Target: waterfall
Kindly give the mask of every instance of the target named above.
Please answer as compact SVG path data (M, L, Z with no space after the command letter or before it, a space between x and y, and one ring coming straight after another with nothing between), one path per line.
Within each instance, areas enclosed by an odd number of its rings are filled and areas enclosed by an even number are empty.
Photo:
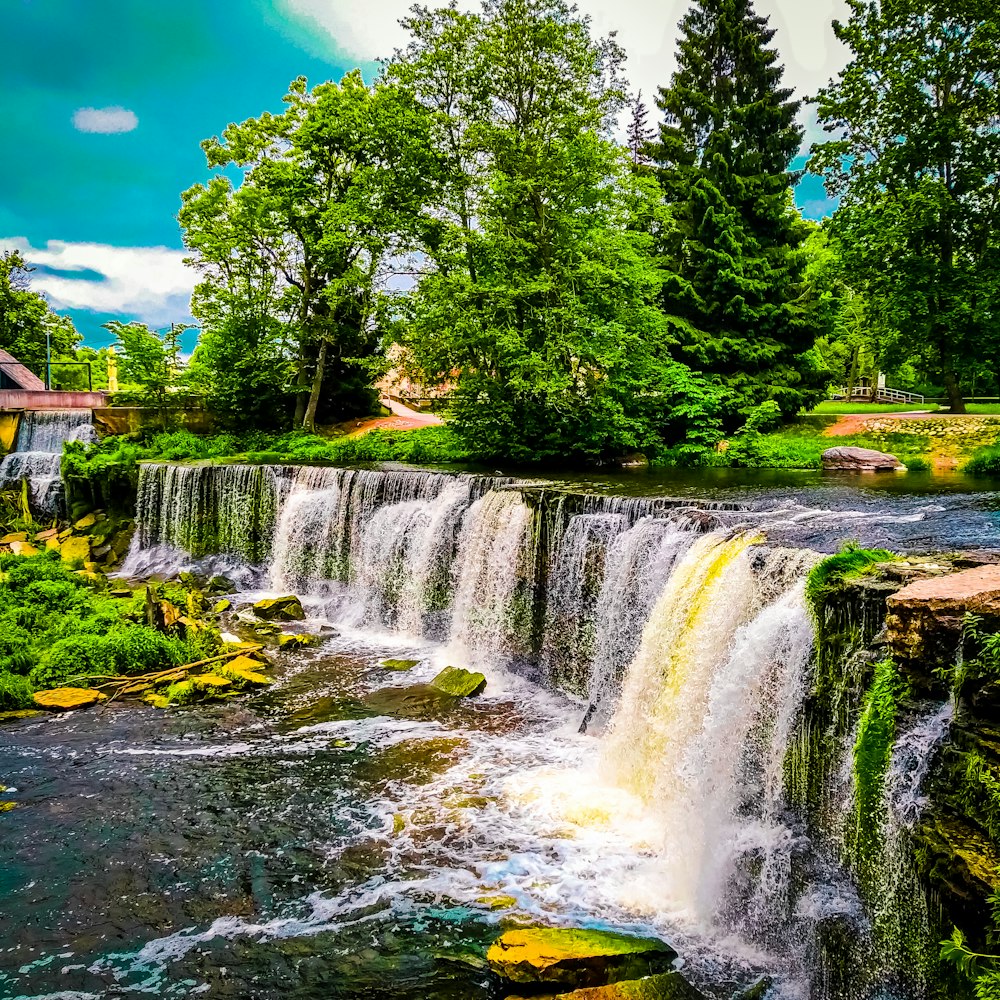
M60 475L60 463L64 444L70 442L95 443L97 439L90 410L64 410L34 411L28 410L21 415L15 449L0 462L0 491L18 488L22 481L27 481L29 501L33 512L43 516L53 516L59 511L63 496Z

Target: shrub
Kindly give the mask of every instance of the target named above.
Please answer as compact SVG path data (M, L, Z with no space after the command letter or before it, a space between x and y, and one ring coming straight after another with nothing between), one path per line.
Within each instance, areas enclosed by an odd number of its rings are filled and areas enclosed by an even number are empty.
M117 673L114 658L106 637L98 635L71 636L60 640L42 654L39 664L30 673L31 682L37 689L64 686L69 680L89 675L112 675Z
M0 711L14 711L30 707L34 704L32 686L28 679L20 675L0 672Z
M1000 476L1000 445L995 445L977 450L962 471L974 476L991 477Z

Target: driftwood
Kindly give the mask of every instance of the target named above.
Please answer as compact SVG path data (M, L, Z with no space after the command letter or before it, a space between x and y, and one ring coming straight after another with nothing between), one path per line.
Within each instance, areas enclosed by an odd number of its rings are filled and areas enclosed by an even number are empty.
M231 651L212 657L152 673L136 675L114 675L82 674L68 679L67 684L72 681L88 681L95 690L102 690L108 688L116 689L104 706L120 696L147 688L158 683L178 681L185 679L191 671L216 663L257 652L263 649L263 645L253 645Z

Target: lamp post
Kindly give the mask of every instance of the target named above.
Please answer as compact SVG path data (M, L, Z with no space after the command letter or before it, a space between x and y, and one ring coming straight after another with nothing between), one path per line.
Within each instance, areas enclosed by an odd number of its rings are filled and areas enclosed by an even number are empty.
M51 391L51 330L47 326L46 331L46 345L47 351L46 374L46 389Z

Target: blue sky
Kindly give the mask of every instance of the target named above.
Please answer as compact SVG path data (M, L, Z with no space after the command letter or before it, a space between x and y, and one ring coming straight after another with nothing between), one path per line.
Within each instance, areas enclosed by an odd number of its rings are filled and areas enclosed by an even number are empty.
M403 41L397 22L410 0L160 0L103 0L99 5L73 0L5 0L0 55L0 91L6 136L4 157L0 157L0 243L19 246L38 269L33 280L57 308L72 315L87 343L97 346L112 339L100 326L110 318L139 318L158 328L189 319L186 306L194 276L182 265L181 236L175 219L181 190L208 176L199 142L234 121L281 109L281 99L291 79L304 74L313 82L337 77L358 64L371 76L377 59ZM582 3L601 32L616 30L630 57L630 77L648 93L669 74L675 27L685 5L683 0L590 0ZM792 83L804 91L815 87L836 69L839 56L828 27L843 0L759 0L758 9L773 16ZM820 181L809 177L799 189L799 203L814 218L826 209Z

